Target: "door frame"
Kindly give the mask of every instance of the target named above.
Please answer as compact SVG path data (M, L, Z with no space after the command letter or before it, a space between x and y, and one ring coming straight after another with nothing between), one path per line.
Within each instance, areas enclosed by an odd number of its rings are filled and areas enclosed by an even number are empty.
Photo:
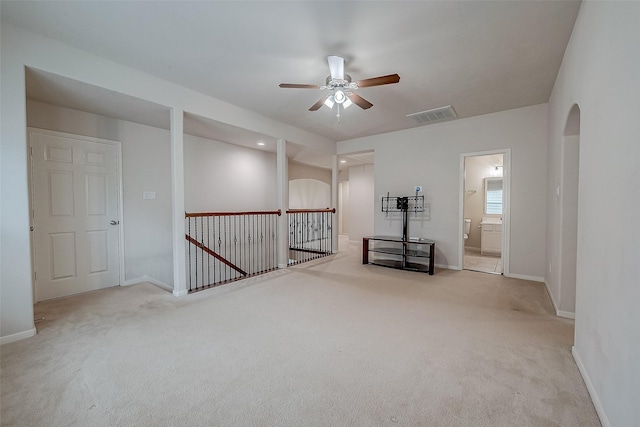
M33 127L27 127L27 132L29 161L27 166L28 172L29 204L29 222L31 233L30 243L31 247L32 291L32 300L33 304L37 303L36 298L36 249L34 229L35 205L35 196L33 174L33 168L31 136L34 133L73 139L87 142L105 144L115 146L116 150L116 176L118 177L117 200L117 214L120 227L118 231L118 251L119 269L118 274L119 282L117 286L122 286L124 282L124 232L123 209L123 190L122 167L122 145L120 141L99 138Z
M467 157L474 157L486 155L499 154L503 154L503 210L502 257L502 267L504 276L509 276L510 232L510 206L511 174L511 148L503 148L505 149L488 150L475 152L461 153L460 158L459 187L459 228L458 249L459 263L458 270L463 270L464 266L464 222L465 170L465 161Z

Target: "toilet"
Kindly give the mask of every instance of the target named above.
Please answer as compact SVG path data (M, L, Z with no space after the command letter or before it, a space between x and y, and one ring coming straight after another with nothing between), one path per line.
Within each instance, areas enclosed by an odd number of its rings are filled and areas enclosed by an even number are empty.
M469 236L471 224L471 219L467 218L465 218L464 221L464 236L463 234L464 240L467 240Z

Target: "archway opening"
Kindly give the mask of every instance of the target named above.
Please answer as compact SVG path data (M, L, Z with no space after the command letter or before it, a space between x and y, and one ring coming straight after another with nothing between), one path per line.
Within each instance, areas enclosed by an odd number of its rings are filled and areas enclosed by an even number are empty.
M562 152L560 192L560 269L559 274L560 288L560 298L558 310L559 315L575 318L578 233L579 170L580 128L580 107L575 103L569 113L564 130L562 142Z

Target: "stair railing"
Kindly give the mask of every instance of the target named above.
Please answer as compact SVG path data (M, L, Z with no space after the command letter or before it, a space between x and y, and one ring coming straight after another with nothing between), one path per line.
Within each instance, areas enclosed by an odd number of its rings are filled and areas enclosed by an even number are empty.
M188 291L193 292L231 282L247 277L268 272L277 268L278 217L282 211L225 212L185 213L186 239L188 243L186 254L187 259Z
M336 211L336 209L291 209L286 211L288 219L289 229L289 265L305 262L332 254L333 242L332 230L333 228L333 215Z

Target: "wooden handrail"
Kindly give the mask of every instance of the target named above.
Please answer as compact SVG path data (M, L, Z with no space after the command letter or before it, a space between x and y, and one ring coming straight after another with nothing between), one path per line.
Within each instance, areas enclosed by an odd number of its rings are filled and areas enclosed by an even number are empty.
M193 238L188 235L184 235L186 236L186 240L198 247L208 254L214 257L220 261L238 272L244 276L248 275L245 271L235 265L218 254L216 252L205 246L200 242Z
M213 212L191 213L185 212L185 218L196 217L203 217L226 216L232 216L255 215L276 215L281 216L282 213L280 209L276 211L258 211L236 212Z
M290 209L286 211L287 214L294 213L326 213L324 212L331 213L335 213L337 209L333 208L327 208L325 209Z

